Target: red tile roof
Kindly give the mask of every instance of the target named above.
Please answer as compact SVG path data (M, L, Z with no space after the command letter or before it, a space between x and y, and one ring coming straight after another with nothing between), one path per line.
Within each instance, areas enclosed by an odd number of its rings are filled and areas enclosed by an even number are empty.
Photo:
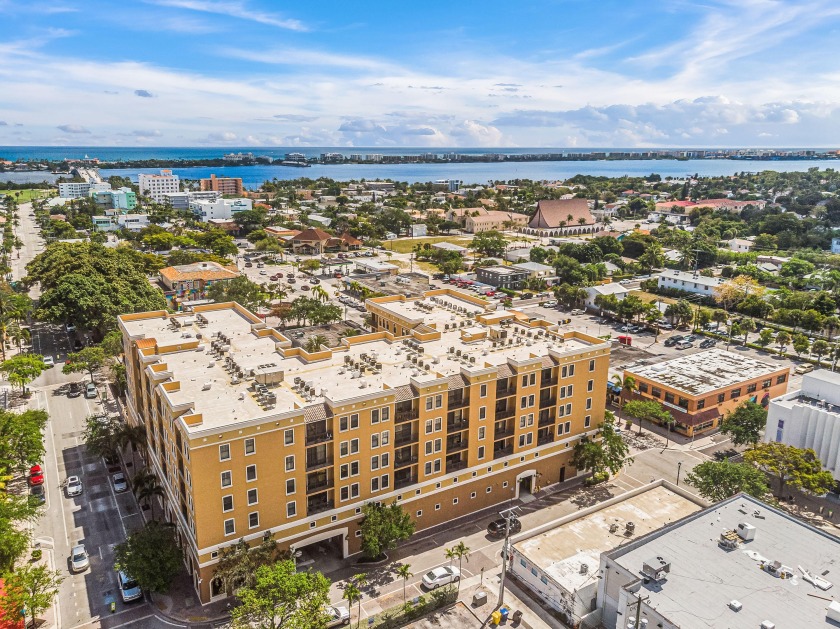
M573 199L540 200L537 206L537 210L530 222L528 227L539 229L550 229L559 228L562 221L568 227L578 226L581 218L585 219L584 225L594 224L595 220L590 211L588 201L583 198L571 198Z
M306 242L322 242L330 239L333 236L317 228L309 228L304 231L292 237L292 240Z

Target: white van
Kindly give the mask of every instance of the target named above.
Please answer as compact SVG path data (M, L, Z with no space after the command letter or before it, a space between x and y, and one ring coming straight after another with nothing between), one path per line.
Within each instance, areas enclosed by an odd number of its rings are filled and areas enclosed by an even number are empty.
M143 594L141 588L133 578L128 576L127 574L120 570L118 573L118 577L120 592L123 602L130 602L142 598Z
M681 350L687 349L693 347L693 343L690 341L684 340L680 340L676 345L676 349Z

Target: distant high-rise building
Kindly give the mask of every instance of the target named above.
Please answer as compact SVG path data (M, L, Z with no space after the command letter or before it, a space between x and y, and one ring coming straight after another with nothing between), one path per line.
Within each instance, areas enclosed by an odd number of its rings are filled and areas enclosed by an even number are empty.
M223 195L241 195L243 192L243 184L241 178L218 177L214 174L211 174L209 179L200 179L200 189L203 191L216 191Z
M141 194L150 197L157 203L163 203L165 199L163 195L179 192L180 188L180 181L178 175L173 175L171 170L163 169L158 175L150 174L139 174L139 189Z

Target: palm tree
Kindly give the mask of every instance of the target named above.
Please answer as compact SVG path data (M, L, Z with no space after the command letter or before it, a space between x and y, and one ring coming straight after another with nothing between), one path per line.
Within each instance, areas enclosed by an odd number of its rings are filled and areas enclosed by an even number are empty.
M324 303L329 301L329 295L325 289L321 285L316 285L311 291L313 297L317 299L320 302Z
M134 454L139 449L144 459L147 443L147 435L146 428L143 424L133 425L125 425L119 433L118 438L122 447L131 446L132 456L132 463L136 465Z
M460 593L460 583L461 581L460 577L462 561L465 557L469 562L470 548L465 545L462 540L459 543L451 549L459 562L459 576L456 582L457 584L457 589L456 600Z
M342 598L348 602L348 606L352 608L353 604L358 601L359 606L359 610L357 622L357 627L359 627L361 619L360 613L362 593L358 587L354 583L350 582L346 586L342 595Z
M22 348L22 344L27 343L31 340L31 335L29 329L26 328L15 322L9 325L7 329L7 334L9 338L17 347L20 353Z
M323 346L327 345L327 340L325 336L319 334L309 338L305 345L305 350L310 353L316 352Z
M147 505L151 505L151 519L154 520L155 518L154 498L158 498L164 496L164 491L157 478L154 474L150 474L147 481L137 489L135 493L137 500Z
M404 607L407 601L406 592L406 587L407 579L413 576L410 570L410 565L403 563L397 568L396 573L399 577L403 579L403 587Z
M445 551L445 556L449 561L449 565L451 569L451 567L453 562L456 557L456 554L454 548L446 548Z

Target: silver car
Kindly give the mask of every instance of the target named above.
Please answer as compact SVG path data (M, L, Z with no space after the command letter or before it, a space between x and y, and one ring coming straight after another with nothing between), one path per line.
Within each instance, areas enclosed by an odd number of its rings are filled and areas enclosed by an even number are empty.
M70 562L71 566L71 571L75 573L82 572L89 568L90 563L89 560L89 556L84 545L80 544L72 548L71 553L71 558Z
M350 625L350 614L347 608L343 606L330 606L332 605L324 607L324 612L327 617L326 626L327 628L331 628L343 625Z
M68 497L72 497L81 495L83 491L83 486L81 480L78 476L70 476L67 480L66 491Z
M127 480L122 472L120 472L113 475L112 480L115 493L120 493L124 492L128 490L128 485Z
M436 589L440 586L449 584L460 580L460 570L455 567L444 566L435 568L425 574L422 579L422 584L427 588L431 590Z

